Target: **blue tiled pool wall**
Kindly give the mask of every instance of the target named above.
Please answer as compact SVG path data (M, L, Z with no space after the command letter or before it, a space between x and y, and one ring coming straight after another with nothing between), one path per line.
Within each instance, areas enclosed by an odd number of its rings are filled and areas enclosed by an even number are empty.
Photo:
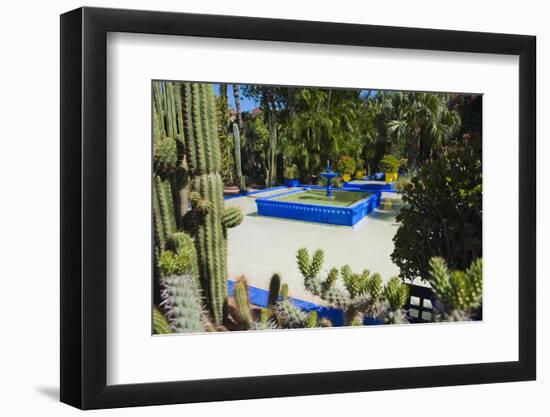
M349 191L364 192L370 196L348 207L341 207L327 206L280 201L276 200L276 198L286 195L302 192L309 189L324 189L320 186L305 186L298 190L293 190L264 198L255 199L259 215L266 216L321 223L348 226L353 226L372 211L380 204L381 192L369 192L359 189L355 190L347 189L334 189L346 192Z

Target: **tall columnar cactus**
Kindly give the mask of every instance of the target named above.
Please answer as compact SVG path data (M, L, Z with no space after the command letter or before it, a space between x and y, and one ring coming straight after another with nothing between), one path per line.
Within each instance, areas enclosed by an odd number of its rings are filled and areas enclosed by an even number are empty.
M215 102L212 86L202 83L184 83L182 87L183 123L187 164L191 178L191 194L192 210L185 215L191 220L188 224L194 237L195 245L197 250L199 271L207 305L215 324L221 324L227 313L227 227L234 226L238 223L230 220L234 218L235 209L224 210L223 185L220 173L221 169L221 157L217 127ZM229 210L233 210L233 216L229 215Z
M281 280L279 275L278 274L274 274L271 279L270 281L268 297L268 306L270 307L272 306L278 301L281 287Z
M434 257L429 261L430 271L428 281L432 287L437 298L441 305L442 313L443 318L448 321L457 321L470 320L475 310L480 307L482 300L482 258L475 259L467 270L463 271L449 271L446 262L441 257Z
M246 185L245 180L242 174L241 151L241 144L239 127L237 123L233 123L232 128L233 135L234 141L234 151L235 173L235 177L238 184L241 192L246 191Z
M235 318L240 329L250 329L252 326L252 319L251 315L247 282L246 278L242 275L235 283L234 288L235 310Z
M207 321L203 310L200 292L193 277L187 273L182 275L174 275L162 276L160 280L162 304L160 305L166 313L167 318L173 331L178 333L191 332L204 332L207 325Z
M181 217L187 209L182 199L187 180L187 176L183 154L183 121L180 88L179 84L167 82L153 82L153 110L152 123L153 145L153 207L155 242L155 253L160 253L171 233L175 232L180 227Z

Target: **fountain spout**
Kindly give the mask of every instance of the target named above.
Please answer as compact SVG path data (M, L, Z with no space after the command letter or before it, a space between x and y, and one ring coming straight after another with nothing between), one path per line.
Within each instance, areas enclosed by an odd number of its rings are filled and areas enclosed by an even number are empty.
M326 178L327 182L326 191L326 195L327 199L332 199L333 197L331 190L331 182L332 178L336 177L338 174L330 170L330 162L328 159L327 163L327 167L325 172L321 172L320 175L325 178Z

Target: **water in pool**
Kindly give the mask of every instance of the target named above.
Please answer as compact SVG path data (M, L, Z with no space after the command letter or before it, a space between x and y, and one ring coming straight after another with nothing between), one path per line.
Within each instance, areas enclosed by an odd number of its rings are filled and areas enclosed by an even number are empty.
M326 191L322 190L306 190L301 192L290 194L275 198L274 200L298 203L322 205L330 206L347 207L352 205L358 201L368 197L372 194L365 192L340 191L332 190L333 198L328 200L326 196Z

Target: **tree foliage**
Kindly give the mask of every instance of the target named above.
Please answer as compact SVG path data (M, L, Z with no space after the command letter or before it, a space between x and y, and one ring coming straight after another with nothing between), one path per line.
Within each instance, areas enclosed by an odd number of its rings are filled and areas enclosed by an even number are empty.
M417 176L412 178L411 184L405 187L403 199L406 204L397 217L401 224L394 238L395 248L391 258L401 270L401 278L412 279L418 276L426 280L429 273L429 260L435 256L442 257L452 269L464 270L469 267L472 261L482 256L482 185L481 144L478 139L466 146L444 152L441 157L422 167Z

